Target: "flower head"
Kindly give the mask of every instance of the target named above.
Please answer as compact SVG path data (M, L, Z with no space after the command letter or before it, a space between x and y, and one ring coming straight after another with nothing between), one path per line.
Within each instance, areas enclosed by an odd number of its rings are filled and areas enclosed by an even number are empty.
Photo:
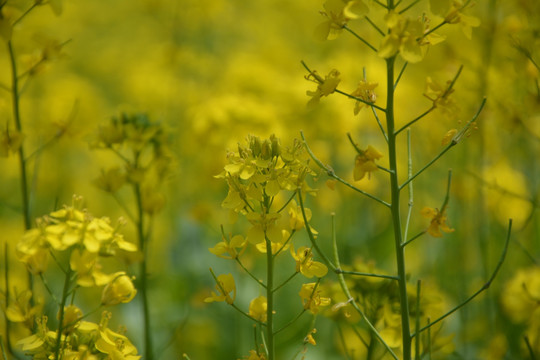
M365 175L377 170L378 168L375 160L381 159L383 155L377 150L371 146L368 146L368 148L357 155L355 159L355 165L353 173L353 177L355 181L359 181L365 177Z
M117 305L117 304L130 302L135 296L137 292L134 286L131 278L124 272L119 272L114 275L113 280L105 286L102 293L101 304L105 306Z
M447 233L451 233L455 230L451 228L446 224L447 218L445 208L443 208L441 212L437 209L428 207L424 207L421 211L421 214L426 218L431 219L430 225L426 232L435 237L443 237L441 230Z
M208 303L225 301L229 304L233 303L236 297L236 287L234 279L232 274L222 274L216 277L216 287L217 293L212 292L212 296L206 298L204 301Z
M321 306L328 306L331 302L331 298L321 297L321 291L322 290L318 289L317 283L306 283L308 284L303 284L299 294L301 298L304 309L309 310L313 315L319 312Z
M310 248L303 246L294 251L294 247L291 246L291 250L290 251L293 258L296 262L296 271L301 273L308 278L315 276L320 278L327 274L328 268L322 263L313 260L313 255Z
M324 10L321 14L327 18L323 23L319 24L315 30L315 37L322 41L336 39L341 32L344 26L346 26L349 20L355 19L368 13L369 9L362 0L351 1L343 0L328 0L323 4Z
M251 301L249 307L249 315L255 319L261 322L266 322L267 320L267 298L264 296L259 296Z
M322 96L327 96L334 92L341 80L339 71L333 68L327 76L323 79L314 71L306 77L308 80L313 77L317 83L317 89L314 91L307 91L306 94L311 97L310 102L309 100L308 105L313 105L318 104Z
M378 86L378 83L367 82L366 80L361 80L358 85L357 89L352 92L351 95L356 97L365 101L366 102L356 101L354 110L354 114L357 115L363 107L369 107L365 102L371 103L375 103L377 96L373 90Z

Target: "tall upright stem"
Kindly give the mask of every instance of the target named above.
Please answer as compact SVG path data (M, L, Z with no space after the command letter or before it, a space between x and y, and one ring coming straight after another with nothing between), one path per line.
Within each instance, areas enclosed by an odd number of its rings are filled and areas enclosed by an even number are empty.
M142 258L139 269L140 283L140 292L142 299L144 329L145 359L152 360L153 356L152 336L151 329L149 309L149 303L147 287L147 241L145 233L144 218L141 189L140 184L136 183L134 187L137 209L137 234L139 242L139 247L142 254Z
M391 210L393 227L397 270L399 287L402 329L403 360L411 360L411 339L408 298L407 295L404 247L401 246L403 241L401 229L400 206L400 189L398 179L395 126L394 111L394 70L395 56L386 59L387 69L387 101L386 112L390 176L391 196Z
M267 271L267 281L266 285L267 301L267 321L266 325L267 331L267 342L268 360L274 360L275 358L274 328L273 324L274 302L273 294L274 292L274 270L273 272L274 264L274 258L272 252L271 242L266 236Z

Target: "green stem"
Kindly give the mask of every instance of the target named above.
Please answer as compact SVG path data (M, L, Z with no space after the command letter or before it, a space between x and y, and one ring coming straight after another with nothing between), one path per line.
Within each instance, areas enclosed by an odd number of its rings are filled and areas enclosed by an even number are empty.
M325 170L326 174L330 177L340 182L350 188L378 202L387 207L390 207L390 204L358 188L336 175L333 169L329 166L324 165L318 158L317 159L309 146L302 131L301 132L301 137L307 152L310 156L321 169Z
M63 347L62 340L64 318L65 312L65 308L66 302L70 292L69 289L70 288L72 272L69 266L67 272L65 275L64 286L63 285L62 297L59 306L59 310L58 321L59 319L57 334L54 359L61 360L61 351Z
M139 248L142 253L142 260L140 264L139 274L140 278L140 291L142 299L142 305L144 328L145 359L152 360L153 356L152 338L149 309L149 302L147 284L147 256L148 248L147 239L145 233L144 213L143 211L142 196L140 184L134 184L134 188L137 210L137 219L136 224L137 235L139 242Z
M347 25L344 25L343 28L350 33L355 37L362 42L372 50L376 52L378 51L377 49L366 40L359 35L348 27Z
M399 189L401 189L422 173L429 167L433 164L449 150L454 146L458 144L458 143L468 130L473 122L477 119L486 103L486 98L484 98L479 108L476 113L459 132L460 133L456 134L449 144L436 156L416 173L408 178L404 183L400 185Z
M27 165L25 158L24 144L21 144L18 150L19 165L20 171L20 183L24 230L29 230L31 227L30 200L28 185ZM17 131L21 134L23 133L22 124L20 113L19 82L18 82L16 58L12 42L10 39L7 44L11 68L12 85L11 83L13 117ZM8 351L13 354L12 345L10 339L10 326L9 321L6 321L6 340ZM9 274L6 270L6 294L6 306L9 306L9 282L8 280ZM28 288L33 291L33 275L28 271L27 278ZM5 248L6 253L5 258L5 270L9 269L8 261L9 261L8 255L9 247L7 242ZM30 301L30 304L33 305L34 301L33 296Z
M263 281L259 280L253 273L246 268L238 257L235 258L236 261L243 270L253 279L261 286L266 289L267 286L265 285Z
M390 174L391 198L391 209L393 228L399 291L400 301L402 332L403 360L411 360L411 334L410 327L409 308L406 284L406 273L404 249L402 246L401 218L400 217L400 187L398 181L397 156L396 143L396 135L394 129L394 68L395 56L386 60L387 66L387 101L386 112L388 140L389 166L391 171Z
M17 72L17 66L13 46L11 40L7 42L12 72L12 99L13 115L17 131L21 134L23 132L20 114L19 86ZM25 157L24 152L24 146L21 144L18 151L21 179L21 188L23 212L24 227L26 231L31 228L31 221L29 200L28 181Z
M266 284L267 304L266 340L268 360L275 360L275 354L274 331L273 327L274 325L273 319L274 311L274 258L272 252L272 244L266 235L265 237L267 254L267 280Z
M390 347L384 340L373 324L369 320L363 311L352 296L349 289L347 284L343 273L337 273L338 279L343 292L347 298L347 300L359 314L368 326L371 332L379 341L383 345L387 351L395 360L399 360L397 356ZM340 262L337 244L337 240L335 228L335 219L332 215L332 243L333 247L334 261L338 269L341 267Z
M392 280L399 280L396 276L379 274L374 273L370 273L351 271L345 271L338 268L337 268L333 271L337 274L340 274L358 276L371 277L387 279Z
M510 219L509 222L506 239L503 250L500 257L495 269L489 279L482 287L469 297L458 305L443 315L438 318L434 321L425 326L418 331L411 336L418 336L422 332L439 322L443 320L452 314L466 305L475 298L490 287L497 275L504 262L510 240L511 231L512 227L512 219Z
M408 185L408 195L409 193L408 209L403 238L406 239L408 238L408 234L414 201L413 187L413 183L411 181ZM411 136L410 129L408 129L407 134L407 143L408 165L408 178L412 177L412 161L411 140Z

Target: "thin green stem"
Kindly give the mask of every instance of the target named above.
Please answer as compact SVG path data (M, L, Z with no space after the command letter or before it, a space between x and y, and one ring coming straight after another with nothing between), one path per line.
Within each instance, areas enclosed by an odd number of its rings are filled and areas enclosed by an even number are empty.
M284 286L294 278L298 273L299 272L295 272L291 275L284 281L279 285L274 288L273 290L274 294L276 292Z
M11 40L7 42L12 74L12 99L13 117L15 122L16 128L19 133L23 133L21 117L20 115L19 90L16 59L12 43ZM24 227L26 231L31 228L31 221L29 199L28 182L26 165L23 144L18 149L21 180L21 188L23 212Z
M509 222L506 239L503 250L500 257L498 262L492 274L486 283L482 287L469 297L458 305L453 308L449 311L432 322L422 328L417 332L412 335L413 337L418 335L422 332L434 325L443 320L452 314L466 305L475 298L490 287L497 275L504 262L507 253L508 247L510 241L512 225L512 219L510 219Z
M380 129L387 143L388 141L388 135L387 135L381 122L375 108L374 107L370 107Z
M365 18L368 22L380 35L384 36L386 35L371 19L367 16L365 16Z
M372 50L376 52L378 51L377 49L366 40L351 29L346 25L344 25L343 28L344 29L350 33L359 40L367 46Z
M63 347L62 338L64 322L65 308L66 302L69 295L69 290L71 282L72 272L69 266L67 272L65 275L64 286L63 285L62 297L59 305L58 326L56 343L54 352L55 354L54 359L61 360L61 351Z
M532 347L529 339L527 335L525 335L524 338L525 343L528 350L529 354L531 360L536 360L536 355L535 357L534 351Z
M4 343L3 338L0 334L0 347L2 355L2 359L4 360L8 360L7 354L6 353L6 349L4 347Z
M433 104L430 108L423 113L418 116L400 128L395 132L395 135L397 135L404 130L408 128L415 123L436 109L436 106L434 105Z
M390 58L386 59L387 69L387 103L386 107L387 131L389 135L388 147L390 174L391 200L391 213L393 226L397 273L399 278L398 283L400 301L402 334L403 360L411 360L411 337L407 286L404 248L402 246L402 231L400 213L400 188L398 182L397 153L396 144L396 135L394 129L394 70L395 56Z
M147 280L148 280L147 271L148 239L145 232L144 212L143 208L141 187L139 183L135 183L133 186L136 204L136 209L137 213L136 218L136 228L140 251L142 252L142 258L139 269L140 283L140 290L142 301L142 306L144 329L145 358L149 360L153 360L152 332L149 309L150 305L149 302ZM137 165L138 156L135 156L135 165Z
M454 137L448 145L436 156L416 173L408 178L404 183L400 185L399 189L401 189L422 173L434 163L441 157L449 150L459 142L468 130L473 122L476 121L482 110L486 102L486 98L484 98L477 112L467 123Z
M280 328L278 330L274 331L274 335L275 335L284 330L298 320L306 311L306 309L304 309L299 313L292 319L286 324Z
M59 306L60 304L54 293L50 288L48 283L42 273L40 273L39 276L45 288L55 303L55 304Z
M394 90L395 90L398 84L401 79L402 75L403 75L406 68L408 64L408 62L405 62L402 67L399 73L395 82L394 83Z
M329 166L323 164L314 154L307 143L304 135L301 130L301 137L305 146L306 150L310 156L320 168L324 170L328 176L334 179L352 189L378 202L387 207L390 207L390 204L360 189L349 183L335 174L334 170Z
M406 239L408 238L408 234L412 212L413 207L414 203L413 184L411 181L408 185L408 196L409 194L408 207L407 216L406 220L404 233L403 238ZM407 143L408 165L408 177L412 177L412 161L411 140L411 136L410 129L408 129L407 134Z
M407 245L411 243L415 240L420 237L426 233L426 230L424 230L414 236L410 239L404 242L403 242L401 246L404 248Z
M417 333L420 328L420 306L421 284L421 280L418 280L417 283L416 304L416 315L415 330ZM420 337L416 337L415 340L415 360L419 360L420 358Z
M369 320L365 314L354 299L350 292L343 273L337 273L338 279L343 292L353 307L359 314L366 323L372 333L380 342L385 348L388 352L395 360L399 360L397 356L390 347L384 340L373 324ZM337 268L341 268L340 262L337 244L337 239L335 227L335 220L333 215L332 218L332 240L334 259Z
M317 243L306 215L303 200L300 192L299 191L298 198L301 209L304 222L307 233L313 247L328 267L330 267L334 272L336 269L336 267L324 253L319 247Z
M266 326L267 354L268 360L275 360L274 324L274 258L272 254L272 243L265 234L267 262L267 285L266 289L267 305L267 319Z
M296 195L296 191L294 191L289 198L284 204L277 212L278 213L279 213L285 209L289 203L293 200Z
M245 272L260 285L264 288L266 289L267 287L264 283L264 282L259 279L250 271L245 267L238 257L235 258L236 261Z
M386 109L383 108L377 105L376 105L372 102L367 101L361 98L357 97L345 92L338 89L335 89L334 91L349 98L363 103L370 106L383 112L386 112Z
M414 6L419 2L420 2L420 0L416 0L414 1L403 9L398 12L400 14L404 13L405 12Z
M333 271L337 274L351 275L356 276L371 277L387 279L396 281L399 280L398 277L390 275L378 274L374 273L370 273L351 271L345 271L338 268L337 268Z
M347 93L337 89L334 90L334 91L347 97L363 103L384 112L387 111L383 108L378 106L373 103ZM311 77L312 75L316 82L320 84L324 82L324 79L320 76L314 71L311 70L303 60L300 62L309 73Z

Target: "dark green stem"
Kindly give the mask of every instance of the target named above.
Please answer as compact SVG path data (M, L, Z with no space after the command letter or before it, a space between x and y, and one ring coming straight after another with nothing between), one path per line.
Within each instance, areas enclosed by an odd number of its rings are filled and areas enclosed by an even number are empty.
M492 274L486 283L482 287L469 297L458 305L446 313L427 325L422 328L418 331L411 336L418 336L422 332L439 322L443 320L452 314L466 305L475 298L490 287L497 275L504 262L510 240L512 225L512 219L510 219L509 222L506 239L503 250L500 257L496 267Z
M267 280L266 284L267 304L267 315L266 330L267 336L266 338L267 342L268 360L275 360L275 350L273 322L274 308L274 260L272 252L272 244L270 240L265 236L266 247L267 253Z
M402 331L403 360L411 360L411 336L410 327L409 308L406 284L406 274L404 248L402 246L401 218L400 217L400 187L398 181L397 156L396 143L396 135L394 129L394 68L395 56L386 60L387 66L387 99L386 112L388 140L388 147L390 174L391 198L391 210L394 233L394 241L396 256L396 261L400 299Z
M59 321L58 326L56 343L55 348L55 354L54 359L61 360L61 351L63 347L62 340L62 336L64 327L63 327L65 311L65 307L67 299L70 293L69 288L70 288L72 272L69 266L67 272L65 275L65 279L63 288L62 297L59 306L59 312L58 319Z
M139 274L140 278L140 292L142 299L142 305L144 328L145 359L152 360L153 358L152 336L149 309L149 302L147 284L147 257L148 249L147 238L145 234L144 212L143 211L142 196L140 184L134 184L134 188L137 210L137 220L136 224L137 235L139 242L139 248L142 253L142 260L140 264Z

